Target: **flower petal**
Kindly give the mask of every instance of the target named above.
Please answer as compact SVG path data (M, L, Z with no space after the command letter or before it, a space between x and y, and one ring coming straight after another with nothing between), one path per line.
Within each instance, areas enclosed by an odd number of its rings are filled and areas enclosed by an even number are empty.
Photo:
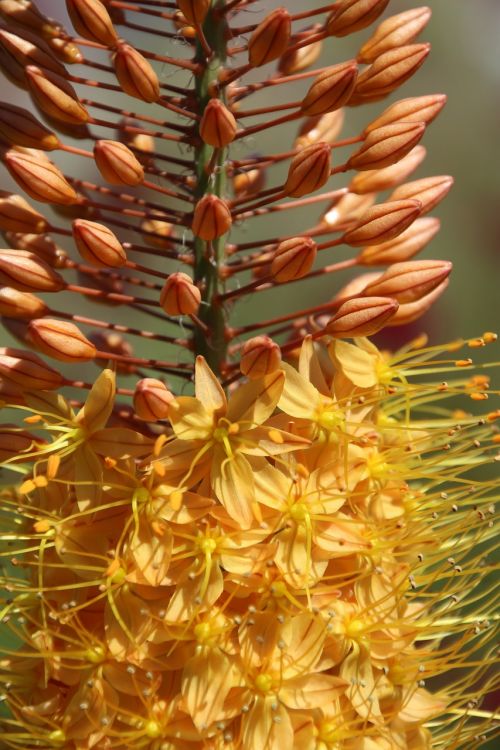
M179 397L173 400L169 407L169 419L176 435L179 439L186 440L208 440L213 430L214 424L213 414L209 408L204 405L199 399L191 397Z
M288 708L295 709L312 709L320 707L329 703L337 698L344 693L348 683L344 680L335 676L319 674L308 674L308 675L285 681L279 693L279 698Z
M321 400L319 391L307 380L292 367L284 363L281 366L286 375L285 384L278 405L280 409L288 415L300 418L310 419L316 410L320 406Z
M115 388L116 378L115 373L111 370L105 369L97 378L88 395L84 405L76 417L76 421L84 427L88 432L92 433L105 427L113 409L116 386Z
M230 458L214 460L212 467L212 484L214 492L227 511L229 515L239 523L242 528L249 528L254 521L254 515L253 508L255 503L253 471L247 459L240 453L236 453Z
M293 729L289 715L285 708L280 704L276 702L274 697L267 698L257 698L251 710L245 719L242 743L243 750L284 750L293 746ZM275 710L271 707L275 705Z
M230 659L218 649L205 647L189 659L183 670L181 691L188 711L198 729L203 730L215 721L221 718L224 702L233 682L232 675L233 671Z
M225 414L227 406L227 402L225 394L217 378L208 365L204 357L200 356L196 357L195 372L195 393L196 397L201 403L207 412L211 414L215 412L219 415Z
M377 385L378 381L376 370L376 366L377 360L374 355L367 352L354 345L341 340L337 340L331 344L329 350L334 358L340 365L342 371L353 384L362 388L369 388Z
M261 424L273 414L280 398L284 383L284 374L279 370L260 379L249 382L238 388L231 396L228 407L227 417L232 422L238 422L242 428L248 429Z

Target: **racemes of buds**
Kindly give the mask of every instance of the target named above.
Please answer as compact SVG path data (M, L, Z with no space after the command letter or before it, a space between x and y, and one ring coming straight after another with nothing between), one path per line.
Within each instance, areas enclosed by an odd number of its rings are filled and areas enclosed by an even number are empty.
M114 268L123 266L127 261L126 253L122 245L114 233L105 225L83 219L75 219L72 226L74 239L77 247L83 259L93 264L104 268L110 267Z
M144 181L144 169L132 151L126 146L118 141L108 140L99 140L95 143L94 150L94 154L95 162L101 174L106 181L114 185L120 185L135 186Z
M76 325L69 322L46 318L31 320L28 327L28 336L35 348L54 359L64 362L75 363L90 361L96 356L97 350L93 343L86 338Z

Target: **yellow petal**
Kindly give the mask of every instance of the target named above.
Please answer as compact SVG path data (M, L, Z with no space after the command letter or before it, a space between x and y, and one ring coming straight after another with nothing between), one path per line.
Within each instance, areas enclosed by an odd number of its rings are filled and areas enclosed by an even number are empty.
M212 412L197 398L189 397L178 397L170 404L169 411L169 418L176 436L180 439L185 440L208 440L212 433L214 425L214 420Z
M311 335L305 337L300 353L298 369L300 375L316 387L319 392L328 397L331 393L323 373L317 353Z
M284 383L284 374L278 370L260 379L249 382L240 387L232 394L229 402L227 416L230 421L240 423L241 428L248 429L261 424L273 414L280 398Z
M247 459L240 453L236 453L229 459L218 460L214 459L212 469L212 484L214 493L226 509L229 515L239 523L241 527L245 529L250 527L254 521L254 514L252 508L255 501L253 471Z
M286 377L285 384L278 405L282 411L291 416L308 419L315 413L321 402L320 393L315 387L292 367L285 363L281 365Z
M77 415L75 420L79 423L91 434L105 426L112 412L115 396L115 384L116 380L115 373L111 370L105 369L97 378L88 395L84 405Z
M162 586L170 564L173 535L171 529L165 524L157 530L162 533L156 533L147 518L141 518L139 527L133 536L130 545L129 554L125 560L132 562L131 571L127 576L128 581L136 583L149 584L153 586Z
M79 510L84 511L92 507L96 507L101 499L102 489L103 468L101 462L88 445L84 443L75 452L74 456L75 478L75 489Z
M305 676L285 681L279 693L279 698L288 708L295 709L312 709L321 707L329 703L337 698L344 693L348 683L339 677L320 674L310 674Z
M446 700L441 696L433 695L424 689L418 688L409 695L405 696L403 703L403 707L397 717L402 721L410 723L427 721L432 717L444 712L448 704Z
M293 747L293 729L288 712L281 704L277 703L274 697L257 699L248 715L246 716L243 731L243 750L284 750ZM273 704L276 710L272 709Z
M287 621L282 630L282 639L286 644L286 648L283 653L287 655L283 660L282 677L287 680L300 676L305 673L313 671L321 655L326 635L325 625L320 618L310 613L301 613Z
M195 372L195 393L196 397L210 414L216 412L219 417L225 413L227 406L227 402L225 394L217 378L208 365L203 356L196 357Z
M90 443L94 451L100 455L118 459L130 457L140 457L145 455L150 452L154 442L140 433L127 428L106 428L93 433Z
M230 659L219 650L204 647L201 651L188 660L183 670L181 691L188 711L197 727L202 730L214 722L223 717L222 709L227 695L232 686L232 668Z
M374 355L354 345L341 340L337 340L330 345L329 350L333 357L339 364L343 372L350 381L355 385L362 388L369 388L377 385L378 381L376 370L376 364L377 360Z

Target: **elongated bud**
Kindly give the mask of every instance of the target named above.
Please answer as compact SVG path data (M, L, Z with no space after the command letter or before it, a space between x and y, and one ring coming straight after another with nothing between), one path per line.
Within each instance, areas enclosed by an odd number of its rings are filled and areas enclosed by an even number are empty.
M427 125L435 119L447 101L446 95L442 94L424 96L408 98L400 100L386 108L382 114L370 123L365 129L364 133L367 134L376 129L397 123L408 122L422 122Z
M281 362L281 351L279 345L267 336L263 335L254 337L246 341L242 348L240 367L242 373L252 380L261 378L279 369Z
M35 66L27 66L25 70L26 77L33 97L42 111L50 117L63 122L76 125L82 124L88 121L89 117L87 110L80 102L74 89L65 79L52 72L43 70Z
M204 142L215 147L223 147L228 145L233 140L237 130L237 124L235 118L227 107L218 99L212 98L209 101L203 113L199 128L199 132L201 137Z
M368 209L373 205L375 198L374 194L363 195L347 192L326 211L321 219L321 223L326 226L329 230L333 229L340 224L343 228L347 224L351 225L358 221Z
M46 219L27 202L22 196L0 190L0 229L3 231L27 233L35 233L39 234L46 231L48 227Z
M59 148L60 144L58 137L41 123L28 111L22 108L6 102L0 102L0 137L6 140L9 144L45 150L53 150Z
M63 278L46 263L35 255L29 252L21 250L0 250L0 283L10 286L20 291L28 291L55 292L64 289L66 285Z
M192 230L195 236L207 241L211 241L227 233L232 224L231 214L227 203L222 199L212 194L206 194L196 205L194 212L192 224Z
M162 381L152 378L145 378L138 381L135 388L133 399L134 408L135 412L140 419L147 421L155 421L167 419L170 403L174 400L174 396Z
M375 265L385 265L409 260L428 244L441 228L439 219L432 217L422 217L415 220L407 229L394 239L384 243L365 247L356 258L359 264L368 266Z
M160 303L165 312L169 315L175 316L182 315L195 315L198 311L201 301L201 294L200 289L196 286L191 278L186 273L178 272L170 275L167 279L161 293Z
M94 155L97 167L105 180L114 185L122 185L135 186L141 183L144 179L144 169L136 157L128 147L118 141L106 140L98 140L94 147Z
M317 190L323 186L328 180L330 175L330 160L331 148L327 143L321 142L305 148L294 156L290 165L287 179L283 189L286 194L293 197L301 197Z
M2 286L0 289L0 315L15 319L28 320L46 315L49 310L45 303L34 295L27 292L23 292L7 286Z
M368 26L380 16L388 4L389 0L340 0L326 22L326 34L339 37L345 36L360 30Z
M256 193L264 187L265 183L265 168L254 167L256 168L245 169L235 174L232 182L234 194L238 198Z
M301 278L309 272L314 262L317 252L317 245L310 237L297 237L286 240L279 244L275 252L271 265L271 274L276 282L281 283Z
M136 50L131 45L124 43L119 45L113 58L114 69L119 82L124 92L134 97L150 103L158 100L160 96L160 87L157 75L148 61Z
M429 7L418 7L401 13L388 18L379 25L372 36L364 43L359 52L357 59L362 63L371 63L378 57L389 50L409 44L416 38L429 22L432 12Z
M78 219L73 222L73 236L78 249L83 258L94 265L101 267L121 267L126 263L127 259L126 252L116 236L107 226L94 222L82 219Z
M202 24L210 8L211 0L176 0L177 6L184 16L187 22L193 24Z
M33 320L29 323L28 330L29 336L34 346L42 352L60 361L74 363L93 360L96 353L96 348L73 323L47 318Z
M358 78L353 96L350 101L351 105L359 104L369 101L375 101L388 95L412 76L424 62L430 51L430 44L415 44L397 48L384 53L373 62L371 66L362 72Z
M45 42L37 35L23 29L18 33L0 27L0 48L4 53L9 72L12 72L15 77L21 76L21 81L24 76L24 68L29 65L35 65L62 76L66 74L64 66L59 63Z
M47 21L46 17L41 13L34 3L29 0L0 0L0 12L7 20L38 32L42 30Z
M322 41L317 41L305 46L285 52L278 62L278 70L281 75L292 75L301 72L314 64L318 59L322 50Z
M450 176L440 176L425 178L401 185L390 195L388 200L402 200L411 198L420 201L422 205L422 214L427 213L435 208L446 196L453 185L454 179Z
M35 354L31 352L8 347L0 349L0 376L13 384L22 391L53 390L59 388L63 382L63 378L61 374L49 366Z
M11 149L5 153L4 157L7 168L16 181L30 197L44 203L54 203L60 205L72 205L79 201L78 195L57 167L51 162L42 158L44 152L19 152Z
M360 149L351 156L348 162L349 168L357 170L378 169L392 165L405 156L421 139L425 131L425 122L400 122L378 128L369 132Z
M416 145L408 154L393 165L381 169L373 170L367 170L359 173L354 176L349 185L349 190L358 194L364 194L378 192L389 189L403 180L408 176L421 164L425 157L426 153L426 149L421 145Z
M54 268L61 268L65 267L67 260L67 254L62 248L58 246L50 236L46 234L45 235L20 233L6 232L6 238L12 247L32 253L45 262L50 266Z
M143 166L154 166L154 159L152 155L155 151L155 140L153 136L146 133L134 132L129 130L127 126L137 126L137 123L130 119L125 118L118 124L117 131L117 139L131 149L137 151L136 156Z
M388 323L388 327L400 326L409 324L417 320L429 310L436 301L443 293L449 285L449 280L446 279L429 293L416 301L400 305L396 313Z
M338 109L348 102L355 88L357 75L357 61L352 60L332 66L318 76L310 88L301 104L301 109L304 114L310 116L321 115Z
M0 461L4 462L21 454L30 450L35 440L35 436L24 430L16 429L14 425L0 425Z
M344 118L344 110L339 109L320 116L310 117L303 121L294 144L294 149L299 149L322 141L330 145L334 143L342 129Z
M358 223L354 228L347 231L342 237L342 241L351 246L358 247L365 245L376 244L390 240L397 236L413 223L420 213L421 209L421 202L414 200L402 200L379 204L372 207L361 217Z
M113 23L106 8L100 0L66 0L67 9L72 23L78 34L85 38L99 43L109 47L114 46L117 40L117 34L114 28Z
M365 296L384 295L392 297L402 304L413 302L423 297L442 283L449 275L452 269L452 263L448 261L419 260L397 263L391 266L379 277L365 287L364 292Z
M399 306L398 300L377 296L370 296L346 301L339 308L335 316L330 319L324 329L323 333L338 338L344 338L370 336L382 329L395 314Z
M276 9L265 18L257 27L253 32L248 43L249 64L253 67L258 67L278 58L282 56L285 52L289 42L291 31L291 22L289 13L285 8L281 7Z

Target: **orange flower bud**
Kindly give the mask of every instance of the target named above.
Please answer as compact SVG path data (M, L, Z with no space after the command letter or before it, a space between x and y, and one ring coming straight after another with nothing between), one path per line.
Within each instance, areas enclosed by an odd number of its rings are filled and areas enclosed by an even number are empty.
M299 130L294 145L294 149L299 149L322 141L330 145L334 143L342 129L344 118L344 110L339 109L320 116L311 117L304 120Z
M331 169L330 164L330 159L331 147L326 143L320 142L305 148L297 153L293 158L290 165L286 182L283 189L286 194L293 197L301 197L317 190L323 186L329 179Z
M100 0L66 0L66 4L69 15L75 29L81 36L109 47L113 47L117 40L117 34L114 28L112 21L106 8Z
M373 170L367 170L359 173L354 176L349 185L349 190L358 194L364 194L382 191L392 187L407 177L421 164L425 157L426 153L426 149L421 145L416 145L408 154L393 165L381 169Z
M176 3L179 9L188 23L195 24L202 24L207 14L211 4L211 0L176 0Z
M339 37L348 35L369 26L384 10L390 0L340 0L326 22L326 34Z
M19 27L15 33L4 28L0 29L0 48L2 52L2 59L6 62L7 70L17 79L24 80L24 68L29 65L36 65L62 76L66 74L64 66L57 61L49 47L39 36Z
M396 313L391 319L387 325L391 327L406 325L415 321L428 311L435 301L439 298L449 285L449 280L446 279L429 293L416 301L400 305Z
M174 399L174 395L170 392L162 381L152 378L145 378L138 381L136 385L133 398L134 410L138 417L146 421L154 421L167 419L168 415L169 405Z
M378 169L392 165L405 156L421 139L425 131L425 122L400 122L378 128L369 132L360 149L351 156L348 162L348 168L359 170L365 170Z
M28 111L20 107L4 102L0 102L0 137L6 140L9 144L45 150L53 150L59 148L60 144L58 137L41 123Z
M347 224L352 224L361 218L368 208L372 206L375 200L374 194L360 195L348 192L338 200L334 202L333 206L326 211L321 220L322 224L326 225L329 230L333 229L340 224L343 228Z
M124 92L134 97L147 102L156 102L160 97L160 87L157 75L148 61L136 50L131 45L124 43L120 43L113 58L114 69L119 82Z
M177 272L169 275L162 290L160 300L161 306L168 315L176 316L181 315L195 315L198 311L201 300L201 293L199 288L195 285L193 281L187 274L181 272Z
M342 241L351 246L356 247L389 241L400 234L413 223L420 213L421 209L421 202L414 200L402 200L400 201L392 201L376 205L368 209L355 227L347 231L342 237Z
M278 71L283 76L296 74L306 69L315 63L318 59L322 50L322 41L317 41L297 49L293 49L285 53L280 59L278 65Z
M0 289L0 314L15 319L30 320L37 317L41 317L47 314L48 308L45 303L34 295L27 292L23 292L7 286L2 286Z
M289 43L291 32L291 22L289 13L285 8L281 7L276 9L265 18L261 22L253 32L248 43L249 64L253 67L258 67L263 65L282 56L285 52Z
M223 147L228 145L233 140L237 130L237 124L233 115L220 99L211 98L206 106L199 127L199 132L202 139L205 143L215 147Z
M421 66L430 52L430 43L410 45L390 50L384 53L359 75L354 93L350 101L351 106L384 98L410 78Z
M88 361L94 359L96 352L96 348L81 332L78 327L69 322L46 318L31 320L28 327L29 336L34 346L41 351L59 361L74 363Z
M314 262L317 252L317 246L313 239L306 237L298 237L288 239L280 243L275 252L271 265L271 274L276 282L281 283L301 278L309 272Z
M126 263L127 259L125 251L115 234L106 226L98 223L82 219L78 219L73 222L73 238L82 257L87 261L99 267L121 267Z
M367 126L364 132L366 134L376 129L397 123L408 122L424 122L426 125L432 122L444 106L447 99L446 95L442 94L408 98L400 100L391 105L378 117Z
M4 462L30 450L36 438L25 430L16 429L14 425L0 425L0 461ZM8 429L13 427L15 429Z
M427 213L437 206L446 196L450 190L454 181L451 176L437 176L422 179L401 185L392 193L388 200L414 199L420 201L422 205L422 214Z
M47 19L39 10L31 0L0 0L0 12L7 20L36 31L40 32L47 23Z
M87 122L89 118L86 108L81 104L73 87L63 78L52 72L30 65L25 68L26 77L32 96L42 111L50 117L63 122L77 125Z
M207 241L213 240L227 233L232 224L231 212L226 202L220 198L212 194L206 194L197 202L194 212L192 224L192 230L195 236Z
M29 196L41 202L65 205L71 205L78 202L78 195L57 167L50 161L42 158L43 152L32 151L28 152L10 149L6 152L4 157L7 168L13 177Z
M264 187L265 181L265 169L256 167L243 170L235 174L233 178L233 189L236 197L241 197L257 193L259 191Z
M20 291L31 291L54 292L64 289L66 285L63 278L45 262L32 253L22 250L0 250L0 283L14 288Z
M0 349L0 376L13 384L23 391L53 390L59 388L63 382L63 378L61 374L49 366L35 354L28 351L8 347Z
M263 335L252 338L246 341L242 348L240 367L242 373L252 380L261 378L279 369L281 362L281 351L279 345L268 336Z
M406 261L413 257L430 242L440 229L440 220L433 217L423 217L417 219L403 232L394 239L381 244L372 245L363 249L357 258L357 262L362 265L384 265Z
M0 191L0 229L4 231L28 233L41 233L46 231L48 227L46 219L27 202L22 196L3 191Z
M406 45L413 41L425 27L429 21L432 12L429 7L418 7L390 17L383 21L376 29L374 33L361 48L357 60L362 63L371 63L379 56L391 49Z
M306 116L321 115L338 109L348 102L356 85L357 71L357 62L352 60L330 67L316 78L302 102L301 109Z
M44 261L50 266L54 268L60 268L65 267L67 259L67 255L65 251L56 244L50 236L46 234L42 235L21 233L7 232L5 236L12 247L21 250L25 250L32 253Z
M128 147L118 141L108 140L99 140L95 143L94 150L94 155L97 167L106 181L114 185L122 185L135 186L141 183L144 179L144 171L142 166L136 157Z
M396 300L385 297L373 296L348 300L340 306L335 316L330 319L324 329L324 333L337 338L368 336L372 335L382 329L397 311L399 304Z
M173 226L171 223L153 219L147 219L142 221L140 226L142 231L145 233L143 239L147 244L164 249L168 249L172 248L172 243L170 239L173 233Z
M449 275L452 269L452 263L448 261L419 260L397 263L392 265L380 276L365 287L364 294L368 296L388 295L392 297L402 304L413 302L423 297L442 283Z

